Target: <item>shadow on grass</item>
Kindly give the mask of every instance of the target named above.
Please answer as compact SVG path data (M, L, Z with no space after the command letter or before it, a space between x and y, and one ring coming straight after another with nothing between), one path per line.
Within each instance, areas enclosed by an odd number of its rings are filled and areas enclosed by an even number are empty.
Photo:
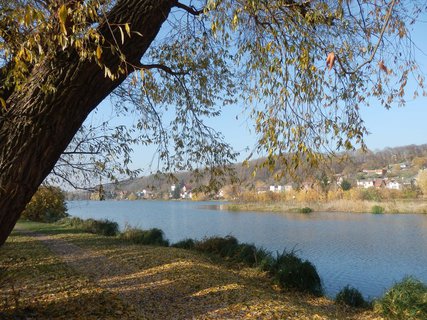
M109 256L112 260L87 259L83 256L75 255L76 263L80 259L82 263L82 269L72 269L62 263L36 239L19 234L14 234L4 253L14 256L24 256L28 261L16 264L21 273L15 279L20 288L31 288L22 292L21 304L16 311L9 310L0 315L5 319L24 319L30 317L37 319L142 319L184 319L201 318L205 319L252 318L290 318L297 312L307 318L314 318L316 314L328 318L341 318L332 302L302 295L297 299L290 295L285 295L273 289L268 280L261 275L245 271L231 270L219 264L212 264L209 258L181 249L132 245L113 237L105 237L88 234L80 234L75 230L50 226L47 231L52 235L57 235L87 251L100 255ZM123 301L133 304L141 311L137 318ZM14 266L15 261L9 261L9 266ZM116 295L124 299L119 301ZM3 255L0 251L0 262Z
M89 293L82 293L75 296L71 296L64 299L57 299L53 301L37 299L25 305L21 306L16 309L0 312L0 318L5 320L32 319L139 319L134 309L126 305L113 294L106 292L93 292Z

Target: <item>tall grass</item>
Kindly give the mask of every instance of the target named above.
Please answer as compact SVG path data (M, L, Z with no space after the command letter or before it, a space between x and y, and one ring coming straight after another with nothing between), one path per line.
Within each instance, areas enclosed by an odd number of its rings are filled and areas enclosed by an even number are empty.
M174 244L172 244L172 247L184 249L191 250L189 249L194 249L195 245L195 241L192 239L188 238L180 241Z
M367 303L360 292L356 289L348 285L347 284L336 296L335 301L340 304L344 304L349 306L358 308L367 306Z
M304 261L296 255L294 251L288 252L284 250L281 254L277 253L275 258L270 259L270 264L265 266L264 267L280 286L284 288L291 288L299 291L306 292L316 295L321 295L323 291L320 278L314 265L310 262L306 260Z
M265 259L268 254L263 248L257 248L254 244L239 243L236 237L228 236L226 237L212 237L206 238L200 241L194 241L193 249L202 252L216 255L236 263L240 263L250 267L256 267Z
M190 239L183 240L173 245L174 247L187 248L201 252L218 256L227 261L251 267L256 267L267 272L270 277L282 288L288 288L316 295L322 295L322 290L321 281L316 269L309 261L303 261L296 255L294 251L288 252L285 251L281 254L274 256L269 252L252 244L240 243L235 237L229 236L224 237L210 237L197 241Z
M386 318L394 320L402 319L409 320L423 320L427 319L427 286L419 280L411 277L407 277L400 282L395 284L392 288L390 288L382 298L375 302L374 306L374 310Z
M77 217L68 217L58 221L58 224L66 225L78 229L80 229L86 232L108 236L116 236L119 232L119 228L117 223L106 219L101 220L89 219L85 220Z
M376 214L380 214L384 213L385 210L384 207L378 205L374 205L373 207L372 205L371 212L371 213Z
M169 241L165 239L163 231L157 228L153 228L148 230L144 230L136 228L126 227L124 231L120 233L119 238L136 244L149 245L165 246L169 246Z

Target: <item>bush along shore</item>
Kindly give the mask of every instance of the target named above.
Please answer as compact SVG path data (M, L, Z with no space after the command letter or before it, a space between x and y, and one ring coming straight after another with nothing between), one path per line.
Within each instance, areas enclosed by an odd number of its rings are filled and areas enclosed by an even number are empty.
M314 265L308 261L303 261L293 252L272 253L251 244L241 243L235 238L231 236L223 237L211 237L200 240L186 239L171 245L160 229L143 230L129 227L120 232L117 223L107 220L82 219L73 217L67 217L53 224L40 224L29 223L29 229L44 234L63 234L66 238L77 239L77 245L93 246L93 240L86 242L84 234L91 233L96 237L98 243L109 252L118 251L122 257L124 251L128 250L129 245L136 250L133 255L139 256L138 251L145 250L155 250L155 256L165 254L164 250L182 250L196 256L205 256L220 268L224 267L239 270L258 270L271 281L272 286L283 292L290 292L292 297L298 297L297 291L303 295L297 299L310 300L309 296L316 297L322 296L323 292L320 278ZM319 319L333 318L338 319L375 319L379 316L389 319L409 319L414 320L427 318L427 286L414 278L407 278L392 287L382 298L375 301L366 301L358 290L350 286L345 286L337 295L335 299L337 309L333 308L334 316L319 317ZM117 299L105 292L102 296L103 301L108 304L108 299L113 299L114 305L120 309L116 315L108 318L135 318L126 316L122 309L127 309ZM0 292L10 280L7 270L0 265ZM3 300L11 304L15 300L18 307L19 296L12 285L12 291L9 290L9 299ZM317 306L303 303L305 309L300 316L291 317L297 319L313 318L313 314L307 318L307 310ZM49 255L48 251L44 250L42 255ZM171 255L173 251L167 251L166 256ZM59 267L58 262L50 265ZM130 261L135 261L136 257L132 257ZM155 318L160 315L156 315L147 318ZM60 280L60 275L53 277ZM262 306L266 311L269 306ZM112 249L118 245L120 249ZM339 306L346 306L342 310ZM61 269L64 274L68 272ZM31 255L31 250L26 253ZM26 273L26 277L31 275ZM10 319L15 318L11 315ZM363 311L354 311L359 309Z
M223 205L221 208L232 211L248 211L308 213L312 211L322 212L332 212L376 213L427 213L427 199L423 198L409 190L403 191L399 190L377 189L374 188L362 189L355 188L347 191L339 190L326 192L320 192L313 189L309 190L292 191L284 192L266 192L262 193L250 192L245 192L233 198L231 203Z
M173 247L196 251L211 255L222 259L232 264L258 268L268 273L273 281L280 287L284 289L287 288L320 296L323 292L320 278L315 267L311 262L302 260L292 251L290 252L284 251L275 255L261 248L258 248L251 244L241 243L233 236L225 237L211 237L200 240L187 239L171 245ZM134 244L164 246L170 246L169 241L165 239L163 231L156 228L144 230L127 226L122 232L119 232L119 228L117 223L107 220L82 219L74 217L67 217L56 223L66 225L92 233L108 236L116 236L120 239Z

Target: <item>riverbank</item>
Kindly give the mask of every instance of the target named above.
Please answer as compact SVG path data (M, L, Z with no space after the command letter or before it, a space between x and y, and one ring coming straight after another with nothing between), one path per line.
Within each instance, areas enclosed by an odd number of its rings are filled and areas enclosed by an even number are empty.
M158 247L128 244L115 237L106 237L82 232L68 227L35 223L21 223L0 251L1 267L6 268L4 281L0 282L0 308L2 318L11 319L15 316L25 316L37 319L78 319L261 319L373 319L377 316L370 311L353 309L341 306L324 297L316 297L293 292L283 292L274 287L263 272L252 268L236 268L218 261L213 262L208 256L192 251L168 247Z
M340 199L342 200L322 201L312 201L308 202L290 201L264 202L235 202L221 205L220 210L238 211L281 212L301 212L303 208L309 208L313 211L318 212L340 212L363 213L414 213L427 214L427 201L422 199L412 200L405 200L369 201L362 201L348 200ZM380 212L374 212L376 207Z

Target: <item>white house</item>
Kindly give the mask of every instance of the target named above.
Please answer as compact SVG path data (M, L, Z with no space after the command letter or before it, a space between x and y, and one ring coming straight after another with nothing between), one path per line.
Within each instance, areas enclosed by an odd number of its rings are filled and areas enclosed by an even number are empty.
M387 180L386 187L387 189L400 190L402 188L402 184L393 179L388 181Z
M372 187L374 187L374 181L372 180L357 180L357 187L362 188L367 188L365 189Z
M269 191L272 192L278 193L280 192L284 192L286 190L286 186L279 185L277 186L272 185L269 187Z
M288 184L284 186L284 190L285 192L289 192L293 190L293 188L291 184Z

